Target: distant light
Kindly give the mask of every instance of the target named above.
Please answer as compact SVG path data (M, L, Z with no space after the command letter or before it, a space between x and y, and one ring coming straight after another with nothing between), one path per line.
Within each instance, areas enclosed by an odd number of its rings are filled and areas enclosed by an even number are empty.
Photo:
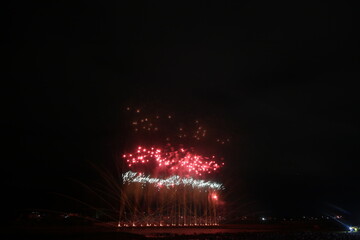
M262 217L261 220L264 221L267 219L264 217Z
M350 226L349 229L350 232L358 232L359 228L354 226Z

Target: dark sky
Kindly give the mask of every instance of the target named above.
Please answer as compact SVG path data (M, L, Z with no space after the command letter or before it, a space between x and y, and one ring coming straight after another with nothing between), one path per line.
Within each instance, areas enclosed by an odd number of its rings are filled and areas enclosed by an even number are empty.
M88 163L108 166L126 143L122 110L129 103L146 104L202 116L224 123L234 139L227 155L224 182L229 182L231 201L249 207L243 212L254 213L295 215L340 212L360 221L359 194L359 144L358 89L356 83L359 78L359 39L355 8L345 2L329 3L304 2L240 1L155 2L129 4L125 1L109 2L80 1L68 3L60 1L47 1L27 2L13 1L6 7L10 17L10 31L6 35L4 48L10 50L10 68L3 94L6 107L5 122L6 155L3 160L3 174L8 203L15 209L32 208L62 209L61 202L52 192L69 194L82 192L68 179L78 179L85 182L97 181Z

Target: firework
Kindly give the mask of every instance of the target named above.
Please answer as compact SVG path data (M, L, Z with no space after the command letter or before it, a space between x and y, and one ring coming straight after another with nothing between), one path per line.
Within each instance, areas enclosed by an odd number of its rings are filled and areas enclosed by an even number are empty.
M230 137L220 132L213 131L209 131L206 123L198 119L185 119L178 116L176 114L168 113L149 112L139 108L129 106L125 108L129 121L128 127L130 127L135 136L142 138L147 137L144 135L151 136L152 140L156 139L168 143L189 143L189 145L197 145L203 143L214 145L226 145L230 143Z
M122 179L124 184L139 183L144 185L148 184L152 184L156 187L160 188L165 187L169 189L177 186L181 186L185 187L190 186L193 188L201 189L220 190L224 189L223 185L220 183L209 181L195 179L190 177L186 178L181 178L180 176L176 175L170 177L165 179L156 178L152 178L141 173L132 172L132 170L122 174Z
M157 168L163 172L167 172L171 174L188 175L196 175L201 176L206 173L209 174L213 172L218 170L225 163L218 164L216 159L214 155L210 157L205 157L201 155L192 153L192 152L183 148L176 150L169 151L159 148L153 147L149 149L139 146L135 152L128 154L124 154L123 157L126 161L129 168L134 168L139 165L153 165Z
M214 178L224 165L223 158L217 157L218 147L227 145L231 139L223 134L210 131L205 123L197 119L189 121L173 113L150 112L143 109L129 106L125 109L128 114L131 132L128 137L131 143L130 147L134 150L122 154L122 162L123 170L119 217L119 226L179 226L214 225L218 224L218 208L221 201L221 191L225 188L222 184L208 179ZM140 145L135 143L146 143Z

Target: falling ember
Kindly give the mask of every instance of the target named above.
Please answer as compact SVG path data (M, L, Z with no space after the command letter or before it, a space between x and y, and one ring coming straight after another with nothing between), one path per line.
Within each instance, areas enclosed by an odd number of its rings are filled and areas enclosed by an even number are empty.
M218 200L218 196L215 194L213 194L212 197L213 200Z

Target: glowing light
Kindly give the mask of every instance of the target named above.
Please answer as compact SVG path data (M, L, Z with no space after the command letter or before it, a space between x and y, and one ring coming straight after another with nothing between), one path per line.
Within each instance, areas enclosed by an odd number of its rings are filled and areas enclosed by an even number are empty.
M350 226L349 229L350 232L358 232L359 230L359 228L354 226Z
M145 175L130 171L122 174L123 184L128 183L126 184L134 183L151 184L159 188L163 187L170 188L177 186L189 186L193 188L202 188L206 189L221 190L225 187L220 183L215 182L196 179L190 177L184 178L179 177L181 176L175 175L164 179L156 178L152 178L149 176L145 176ZM216 195L211 196L217 200L218 196Z

